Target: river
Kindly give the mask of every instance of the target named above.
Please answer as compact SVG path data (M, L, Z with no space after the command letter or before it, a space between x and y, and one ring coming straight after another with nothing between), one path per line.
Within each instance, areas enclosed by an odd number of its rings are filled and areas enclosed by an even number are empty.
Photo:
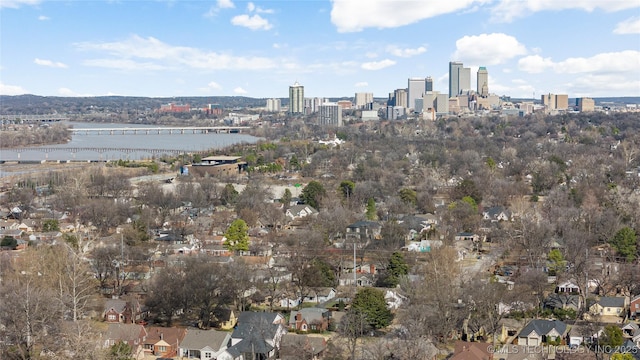
M17 149L0 149L0 161L8 162L13 161L94 161L139 160L162 156L165 153L161 150L172 150L167 155L176 155L176 151L187 152L199 152L211 149L220 149L237 143L255 143L260 139L250 135L238 133L194 133L186 130L184 133L176 132L172 134L166 133L159 134L151 132L147 134L143 132L122 134L94 133L82 133L74 134L68 143ZM125 127L138 128L157 128L163 126L151 125L68 122L74 129L97 128L121 128Z

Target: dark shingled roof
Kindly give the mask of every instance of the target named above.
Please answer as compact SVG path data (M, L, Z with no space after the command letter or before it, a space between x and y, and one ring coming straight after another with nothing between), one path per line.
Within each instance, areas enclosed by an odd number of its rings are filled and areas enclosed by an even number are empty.
M554 329L561 335L563 335L567 329L567 325L563 322L558 320L543 320L537 319L529 322L520 333L518 336L521 337L527 337L534 331L539 335L546 335Z

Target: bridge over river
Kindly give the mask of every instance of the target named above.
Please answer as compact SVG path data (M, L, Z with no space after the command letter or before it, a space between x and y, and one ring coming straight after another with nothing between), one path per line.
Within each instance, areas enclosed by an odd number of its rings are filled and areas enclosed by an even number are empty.
M112 153L132 154L133 153L145 153L151 156L164 155L168 155L177 156L185 154L203 154L208 151L189 151L174 149L165 149L151 148L147 149L141 148L119 148L113 147L109 148L105 147L35 147L33 148L10 148L2 149L2 152L12 152L17 153L17 158L19 162L21 153L30 152L39 152L45 154L45 160L49 159L49 153L59 152L60 153L71 154L74 160L77 153L88 152L93 152L99 154L101 160L103 160L103 154Z
M69 130L74 135L105 134L116 135L161 134L183 134L187 133L192 134L205 133L240 133L251 128L247 126L203 126L201 127L128 127L106 128L78 128L80 129L70 128Z

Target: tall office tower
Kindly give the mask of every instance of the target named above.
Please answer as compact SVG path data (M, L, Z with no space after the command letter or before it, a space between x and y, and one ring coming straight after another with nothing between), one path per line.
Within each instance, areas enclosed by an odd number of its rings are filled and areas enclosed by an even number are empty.
M373 93L356 93L355 96L355 105L357 109L371 110L373 107Z
M550 110L555 110L556 108L556 104L555 102L556 98L554 94L549 93L541 96L541 101L543 106Z
M281 108L281 100L278 98L273 98L271 99L267 99L266 102L266 111L271 112L279 112Z
M464 68L462 62L449 62L449 97L457 96L457 95L466 90L470 90L470 68Z
M457 96L460 92L459 83L459 71L464 65L460 62L449 62L449 97Z
M342 126L342 107L335 103L327 102L320 105L319 120L319 125L324 126Z
M297 81L293 85L289 87L289 113L294 114L303 114L304 110L304 86L300 85Z
M429 91L433 91L433 81L432 77L428 76L425 80L426 81L425 92Z
M405 108L408 108L407 93L406 89L398 89L396 90L395 91L395 106L401 106Z
M477 92L481 97L485 97L489 95L488 86L488 72L486 68L487 67L481 66L483 67L479 67L479 69L477 73Z
M421 99L424 94L426 90L426 78L408 78L408 85L407 108L416 109L415 99Z

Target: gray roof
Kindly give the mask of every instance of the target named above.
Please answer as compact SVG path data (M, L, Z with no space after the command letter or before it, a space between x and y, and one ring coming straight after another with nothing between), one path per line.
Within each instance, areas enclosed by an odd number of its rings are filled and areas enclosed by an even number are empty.
M292 334L286 334L282 337L280 354L282 360L296 360L301 358L300 353L301 351L308 352L312 352L314 356L319 354L327 347L324 338L320 337Z
M239 313L238 322L236 327L231 336L235 339L247 339L251 338L251 335L259 333L263 339L273 339L275 336L278 329L281 325L279 324L274 324L279 314L274 312L254 312L247 311Z
M126 301L118 299L110 299L105 302L105 306L104 308L106 313L112 309L118 313L123 313L126 307Z
M200 350L208 346L217 351L227 346L229 334L228 332L213 330L188 329L179 347L186 349Z
M321 308L311 307L313 308L304 308L297 311L292 311L291 314L289 323L294 325L296 321L295 317L299 312L302 316L302 319L306 320L308 324L309 323L322 323L324 317L328 318L330 313L329 310Z
M546 335L554 329L560 334L562 335L567 331L567 326L564 322L557 320L546 320L536 319L529 322L523 329L519 334L518 337L527 337L534 331L539 335Z
M235 345L227 349L233 355L232 351L237 351L241 353L247 353L268 354L275 348L269 344L262 338L260 338L259 334L255 333L249 337L245 338Z
M579 308L580 300L579 295L561 294L551 293L548 298L544 300L544 307L554 309L573 308L577 310Z
M381 226L378 222L364 220L360 220L348 226L348 228L381 228Z
M107 339L112 340L128 342L137 340L141 338L141 334L147 333L146 332L143 326L138 324L111 323L109 324L106 336Z
M625 298L623 297L601 297L597 304L599 304L603 307L617 307L624 308L625 306Z

